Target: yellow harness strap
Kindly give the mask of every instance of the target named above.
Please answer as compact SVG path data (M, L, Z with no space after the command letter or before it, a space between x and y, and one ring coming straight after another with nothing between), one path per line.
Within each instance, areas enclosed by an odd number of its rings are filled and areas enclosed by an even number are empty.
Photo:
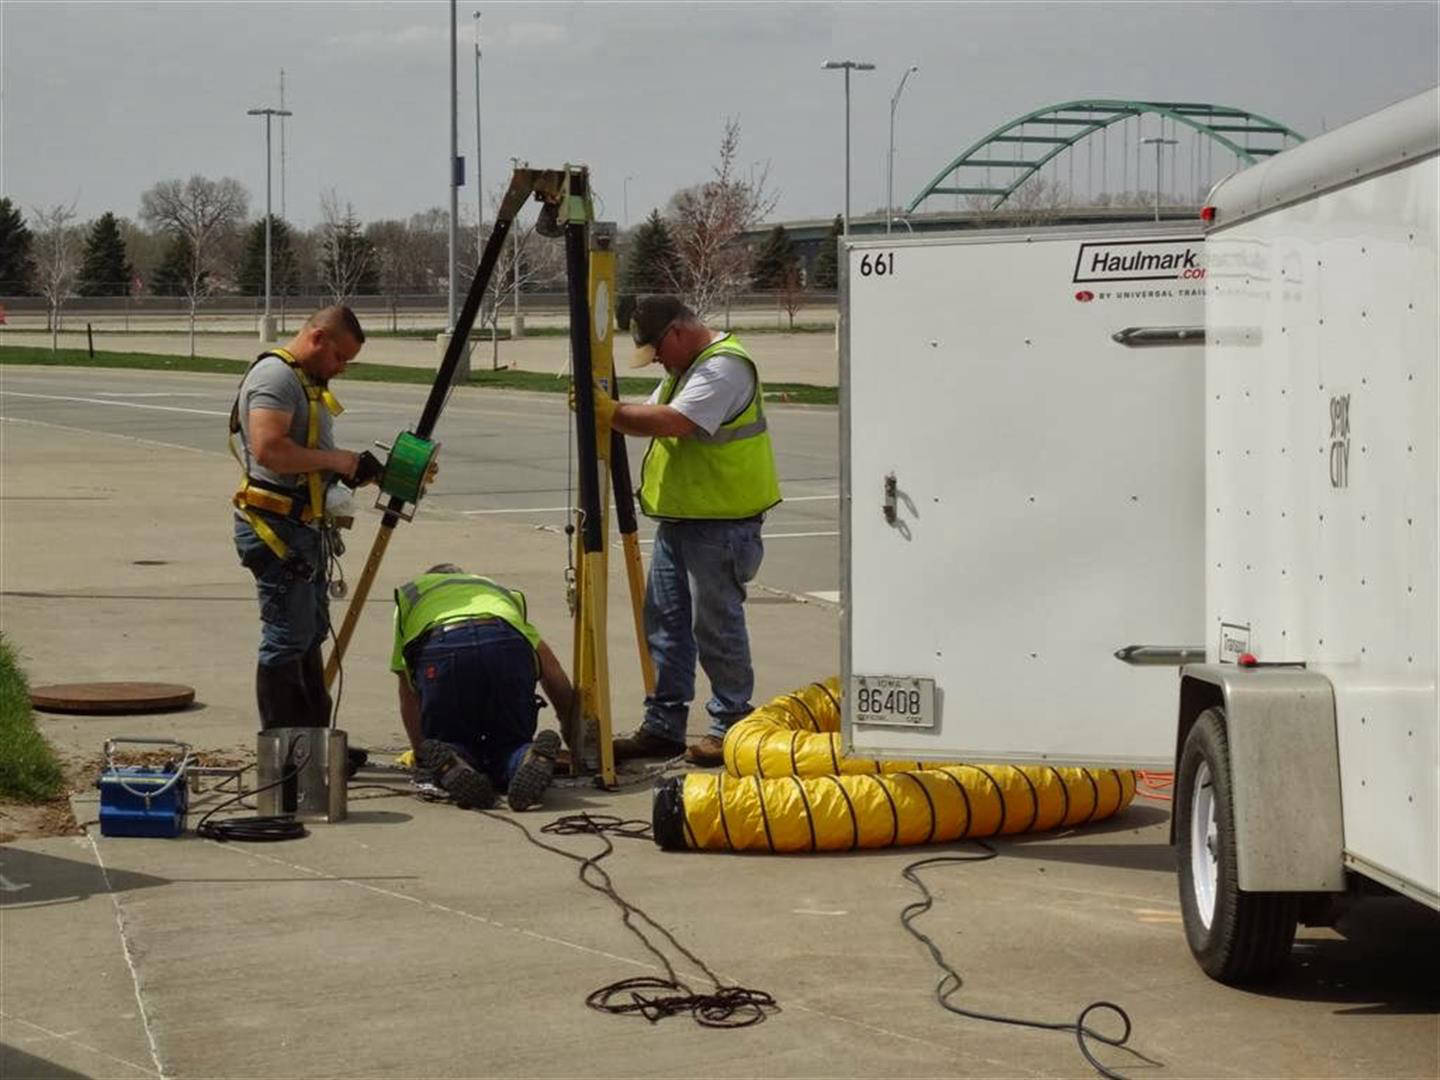
M252 507L289 517L293 506L292 498L252 485L247 471L241 485L232 499L233 506L245 517L256 533L280 559L288 556L288 547L268 524L253 511ZM288 365L299 381L307 398L306 449L315 449L318 443L320 424L320 405L333 416L338 416L344 409L329 388L313 382L295 357L285 349L277 348L270 351ZM304 522L315 520L325 521L325 485L320 471L304 473L308 490L308 504L302 511L300 520ZM236 452L233 437L229 447L244 471L245 463ZM238 424L238 411L231 430Z

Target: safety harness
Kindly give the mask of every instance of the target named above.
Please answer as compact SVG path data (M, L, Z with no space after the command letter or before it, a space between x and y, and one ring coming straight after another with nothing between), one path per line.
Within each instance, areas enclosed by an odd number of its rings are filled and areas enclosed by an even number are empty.
M244 457L236 449L236 436L242 434L240 419L241 393L238 389L229 420L229 449L242 468L243 479L231 502L271 550L282 560L289 556L288 546L255 510L261 511L307 524L317 521L322 525L326 524L325 505L325 482L320 470L304 473L306 487L302 491L280 488L249 476L249 444L242 438ZM259 355L255 363L273 355L282 360L296 376L307 398L306 449L317 448L320 430L320 407L326 409L333 418L343 412L343 408L329 389L311 379L294 356L286 350L278 348Z

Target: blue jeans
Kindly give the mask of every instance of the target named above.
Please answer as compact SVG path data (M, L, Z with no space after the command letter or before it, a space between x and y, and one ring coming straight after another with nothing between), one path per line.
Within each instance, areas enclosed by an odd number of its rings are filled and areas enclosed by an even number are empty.
M645 598L645 622L648 645L656 670L656 692L647 698L642 730L679 744L685 741L689 706L694 697L696 654L714 692L706 707L710 717L709 733L721 738L732 725L750 712L754 680L744 613L745 585L756 576L763 557L760 520L742 521L660 521L656 533Z
M537 656L527 639L502 619L432 629L406 649L406 659L420 702L422 738L444 741L478 769L487 773L499 788L506 788L529 748L536 731L539 701L535 693L538 677Z
M313 571L307 578L298 560L282 561L254 531L249 522L237 515L234 520L234 540L241 562L255 577L260 605L261 629L259 664L274 666L301 659L309 650L323 642L329 630L328 587L319 531L294 522L266 514L265 520L294 555Z

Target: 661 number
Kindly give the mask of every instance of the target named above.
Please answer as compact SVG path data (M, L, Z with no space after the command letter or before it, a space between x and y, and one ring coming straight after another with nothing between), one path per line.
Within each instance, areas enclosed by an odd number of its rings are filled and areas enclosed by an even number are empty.
M921 712L921 695L918 689L875 688L861 687L857 693L857 701L858 711L862 714L885 714L903 716L919 716Z
M862 256L859 266L861 277L878 276L885 276L894 273L894 252L873 255L867 254Z

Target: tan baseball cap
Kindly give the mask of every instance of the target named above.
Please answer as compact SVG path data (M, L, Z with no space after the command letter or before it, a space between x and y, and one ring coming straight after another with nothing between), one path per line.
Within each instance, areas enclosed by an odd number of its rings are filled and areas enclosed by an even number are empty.
M631 315L630 328L636 350L628 363L631 368L643 368L656 361L658 345L669 330L677 321L694 318L693 313L676 295L645 295L638 299Z

